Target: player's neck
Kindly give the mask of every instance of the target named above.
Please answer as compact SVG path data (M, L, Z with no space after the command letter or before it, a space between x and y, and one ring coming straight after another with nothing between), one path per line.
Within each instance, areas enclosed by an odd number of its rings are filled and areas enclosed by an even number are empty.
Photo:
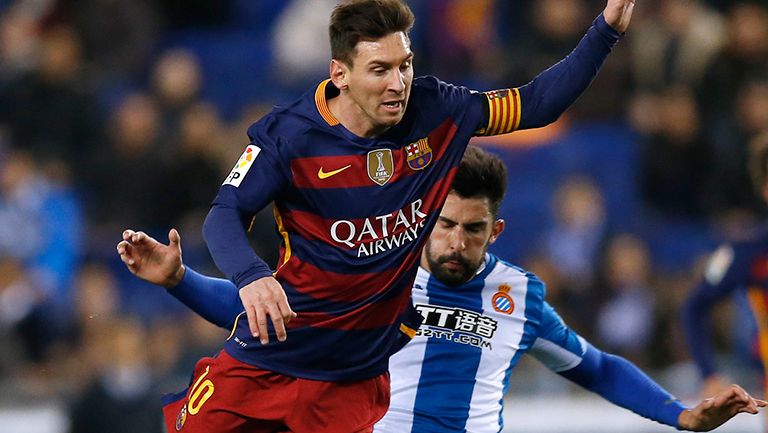
M383 134L389 128L381 125L375 125L367 114L349 97L342 93L337 96L327 101L328 108L336 119L348 130L359 137L368 138L375 138Z

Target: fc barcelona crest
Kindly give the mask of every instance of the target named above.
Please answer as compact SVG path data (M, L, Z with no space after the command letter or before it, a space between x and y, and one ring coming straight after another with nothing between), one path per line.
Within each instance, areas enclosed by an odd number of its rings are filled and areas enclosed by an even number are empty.
M406 159L409 167L414 170L421 170L428 166L432 160L433 155L432 150L429 146L428 141L428 136L406 146L405 145Z
M494 310L500 313L506 314L510 315L514 311L515 305L512 297L508 294L511 288L508 284L503 284L498 287L498 292L495 293L492 298L492 303Z
M367 170L369 178L378 185L382 186L390 180L394 171L394 165L391 149L378 149L369 152L367 156Z

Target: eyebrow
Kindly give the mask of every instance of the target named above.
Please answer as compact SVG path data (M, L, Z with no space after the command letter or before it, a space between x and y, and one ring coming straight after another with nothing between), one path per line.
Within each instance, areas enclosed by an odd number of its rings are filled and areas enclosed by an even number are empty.
M449 218L442 216L437 217L439 221L445 222L456 225L460 225L466 228L481 228L487 225L487 221L476 221L462 224Z
M388 62L381 60L373 60L368 63L368 67L377 66L387 67L391 67L394 63L395 62ZM407 61L412 60L414 56L413 52L411 52L411 53L400 61L400 63L403 63Z

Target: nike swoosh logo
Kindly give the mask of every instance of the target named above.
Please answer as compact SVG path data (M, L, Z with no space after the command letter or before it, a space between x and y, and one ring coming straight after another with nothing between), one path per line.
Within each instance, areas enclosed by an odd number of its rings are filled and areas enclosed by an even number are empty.
M335 175L351 167L351 164L348 165L343 167L329 172L324 172L322 167L319 169L317 175L319 179L325 179Z

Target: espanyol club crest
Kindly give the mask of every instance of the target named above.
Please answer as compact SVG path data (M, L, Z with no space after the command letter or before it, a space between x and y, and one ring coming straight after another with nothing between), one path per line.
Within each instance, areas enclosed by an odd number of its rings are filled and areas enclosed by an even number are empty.
M378 185L382 186L390 180L394 171L394 165L391 149L378 149L369 152L367 156L367 170L369 178Z
M511 315L514 310L515 306L514 301L508 293L511 288L508 284L503 284L498 287L498 292L495 293L492 298L492 303L494 310L500 313Z
M414 170L421 170L428 166L432 160L432 150L429 146L428 141L428 136L406 146L405 145L406 159L409 167Z

